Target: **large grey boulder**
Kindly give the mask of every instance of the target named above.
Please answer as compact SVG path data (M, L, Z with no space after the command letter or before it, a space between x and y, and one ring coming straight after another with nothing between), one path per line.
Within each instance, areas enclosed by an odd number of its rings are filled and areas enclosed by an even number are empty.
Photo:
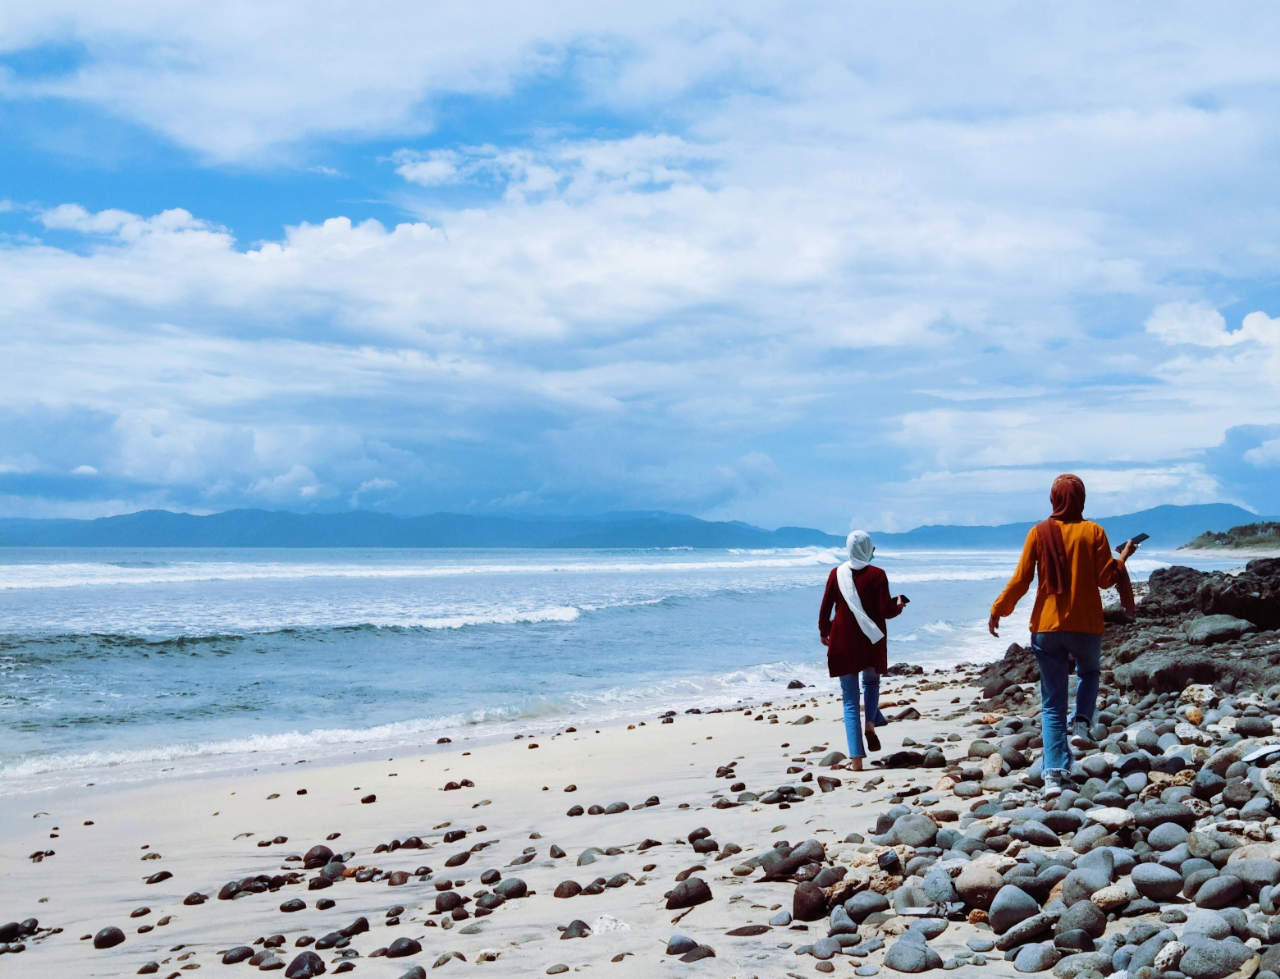
M1258 626L1248 620L1225 614L1216 614L1188 620L1183 625L1183 631L1191 643L1198 645L1211 645L1236 639L1245 634L1258 631Z
M922 814L910 814L899 818L894 822L892 833L898 843L918 848L932 846L935 842L938 830L937 825L930 817Z
M1015 885L1004 885L997 893L992 901L988 912L989 922L995 934L1002 934L1023 920L1039 913L1040 909L1038 902Z
M938 953L917 936L909 938L907 933L885 952L884 965L898 972L911 973L918 973L942 967L942 960Z
M1142 896L1158 901L1165 901L1173 899L1183 887L1183 880L1180 872L1153 862L1136 866L1130 876L1134 885Z

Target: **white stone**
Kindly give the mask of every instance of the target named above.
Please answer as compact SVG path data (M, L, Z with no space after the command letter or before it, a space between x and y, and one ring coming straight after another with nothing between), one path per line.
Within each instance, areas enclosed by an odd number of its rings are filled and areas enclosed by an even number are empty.
M1135 821L1134 814L1125 809L1114 807L1105 807L1091 810L1085 813L1089 822L1098 823L1113 832L1126 827L1134 825Z
M1176 968L1182 956L1187 950L1188 946L1180 942L1171 942L1160 949L1153 962L1153 968L1160 972L1165 972Z
M591 931L597 935L612 932L630 932L631 926L627 923L610 915L603 914L595 919L591 926Z
M1173 732L1184 745L1193 745L1205 747L1213 744L1214 738L1212 734L1185 721L1177 723Z
M1191 684L1184 689L1180 698L1184 703L1190 703L1203 709L1207 707L1215 696L1212 686L1203 684Z
M1109 885L1093 893L1090 898L1095 905L1103 911L1111 911L1126 904L1140 896L1139 892L1128 878L1118 883Z

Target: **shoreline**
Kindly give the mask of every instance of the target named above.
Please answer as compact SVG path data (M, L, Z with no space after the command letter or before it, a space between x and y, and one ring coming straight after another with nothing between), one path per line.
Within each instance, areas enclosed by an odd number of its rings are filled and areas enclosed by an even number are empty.
M719 955L707 975L728 975L735 942L722 932L742 923L735 905L758 886L789 900L789 884L748 884L729 872L738 859L710 863L675 841L706 823L725 845L736 839L744 860L767 850L772 837L842 839L851 832L866 834L878 797L855 789L890 773L870 768L865 773L835 772L842 786L784 810L757 803L716 810L710 803L735 796L715 769L734 761L735 775L754 791L800 777L790 759L806 751L800 771L825 774L810 746L845 751L838 692L810 687L770 701L779 723L747 721L742 710L676 716L669 725L656 720L479 745L454 742L441 750L329 765L276 765L273 770L134 785L64 787L41 797L11 796L0 799L0 811L12 834L0 862L7 883L0 919L19 921L32 916L62 932L29 943L21 963L51 975L105 976L134 973L148 962L170 959L161 976L186 964L217 964L215 952L278 932L285 935L290 960L299 933L319 936L364 914L373 928L352 941L360 974L391 977L457 949L472 962L483 947L499 952L490 972L529 976L561 962L582 967L599 954L633 953L611 968L625 975L653 975L672 926L660 900L678 872L699 862L710 868L709 884L729 898L696 908L680 928L704 933ZM483 868L521 876L536 893L452 929L427 926L436 888L413 877L403 886L345 881L319 892L295 884L242 900L218 901L224 882L300 865L281 857L303 853L336 831L342 835L328 845L355 852L348 864L410 871L429 864L437 882L445 875L466 880L465 895L476 891ZM955 676L885 677L884 700L911 700L924 717L884 727L886 756L903 736L923 740L937 736L941 716L969 706L975 690L954 684ZM587 883L600 874L628 873L635 879L597 896L558 900L550 895L563 878ZM561 941L555 928L579 917L593 922L604 913L630 926L580 942ZM424 944L410 962L369 957L369 952L403 934ZM128 936L117 948L97 950L79 937L114 924ZM443 859L476 840L500 840L454 871L444 869ZM606 806L625 801L631 810L611 816L566 816L571 804ZM413 833L433 848L373 855L376 847ZM579 868L577 855L588 846L620 849ZM443 845L444 824L468 830L465 842ZM308 904L306 911L281 914L276 905L296 896ZM386 910L403 904L402 926L386 928ZM508 866L531 845L536 855L518 870ZM465 778L476 787L443 792L445 783ZM201 906L182 905L190 892L210 895ZM142 881L157 870L174 876L152 886ZM321 912L314 899L332 895L338 905ZM24 854L49 849L56 851L36 864ZM552 859L547 846L561 845L569 856ZM921 773L903 771L889 778L919 780ZM139 934L137 928L168 918L166 924ZM918 684L930 681L945 686L920 693ZM788 722L807 714L814 720L798 727ZM262 847L257 842L280 837L289 842ZM639 851L647 837L662 845ZM963 757L964 742L947 744ZM658 805L636 808L653 795ZM480 934L462 934L473 923Z

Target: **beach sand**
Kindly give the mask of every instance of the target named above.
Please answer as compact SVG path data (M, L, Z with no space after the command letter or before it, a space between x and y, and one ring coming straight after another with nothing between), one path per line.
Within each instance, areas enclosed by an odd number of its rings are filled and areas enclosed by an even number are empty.
M828 846L828 859L849 860L858 846L841 842L852 832L867 836L893 785L936 783L937 770L835 772L842 785L784 809L756 802L719 810L711 805L739 781L758 794L803 778L788 767L824 775L818 762L828 750L846 750L839 698L811 687L762 710L709 713L566 733L549 731L516 741L470 747L458 743L375 762L292 764L230 777L192 778L130 786L88 786L0 799L5 836L0 922L38 917L42 931L21 954L0 955L0 974L79 977L132 975L154 961L161 977L223 967L222 951L279 934L286 938L278 958L292 963L300 935L319 938L365 915L371 928L349 941L357 976L398 977L417 964L430 973L442 954L462 953L439 967L442 975L477 967L492 975L543 975L552 966L617 976L771 976L816 974L817 960L789 949L826 936L826 921L811 922L805 930L776 926L756 937L727 937L726 932L791 910L795 884L734 875L731 868L770 849L775 841L817 839ZM923 716L880 728L885 755L908 737L920 742L959 731L976 691L951 675L886 679L881 701L911 703ZM303 869L285 858L326 842L335 852L355 851L347 866L411 872L424 865L434 870L430 882L344 881L320 891L299 883L226 901L216 897L227 881ZM480 875L490 868L525 881L532 894L444 928L435 914L436 882L449 878L463 896L485 890ZM685 913L667 909L664 897L681 871L700 864L714 899ZM558 899L552 893L566 879L583 885L624 872L635 880L597 894ZM713 948L716 957L683 964L664 947L677 932ZM704 825L722 848L734 842L743 852L716 862L714 853L699 856L685 840ZM420 941L423 950L407 958L368 957L401 937ZM836 975L879 964L883 950L859 959L835 955ZM944 956L975 929L955 923L934 944ZM570 807L617 803L633 807L619 814L566 816ZM108 925L121 928L125 941L99 950L87 939ZM417 835L432 848L373 853L376 846ZM564 940L557 929L579 919L594 929L588 938ZM486 840L492 844L451 870L445 859ZM579 867L578 856L589 847L621 850ZM968 740L946 744L948 760L964 758ZM331 975L342 960L333 949L320 953ZM280 904L297 897L307 909L282 914ZM737 760L735 776L716 778L716 769ZM183 905L193 891L210 896L202 906ZM444 832L465 829L465 839L445 845ZM444 792L446 783L465 779L475 786ZM528 847L536 854L530 863L510 866ZM403 905L398 924L388 927L387 912ZM143 881L161 870L173 876L153 885ZM939 807L969 808L946 794ZM49 849L55 853L35 863L27 855ZM867 781L879 777L886 783L864 792ZM315 907L321 897L336 903L324 911ZM1012 966L994 961L988 975ZM658 805L635 808L653 795ZM753 718L776 713L778 723ZM548 856L553 844L568 855Z

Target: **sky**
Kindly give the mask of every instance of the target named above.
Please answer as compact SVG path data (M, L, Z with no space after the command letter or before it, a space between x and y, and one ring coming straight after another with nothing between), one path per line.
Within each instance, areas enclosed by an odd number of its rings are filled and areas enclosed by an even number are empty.
M1043 516L1055 474L1080 473L1096 516L1170 503L1234 502L1262 514L1280 514L1280 9L1270 4L758 3L230 2L0 3L0 516L97 517L145 508L576 514L658 509L761 524L899 530L926 523L997 523Z

